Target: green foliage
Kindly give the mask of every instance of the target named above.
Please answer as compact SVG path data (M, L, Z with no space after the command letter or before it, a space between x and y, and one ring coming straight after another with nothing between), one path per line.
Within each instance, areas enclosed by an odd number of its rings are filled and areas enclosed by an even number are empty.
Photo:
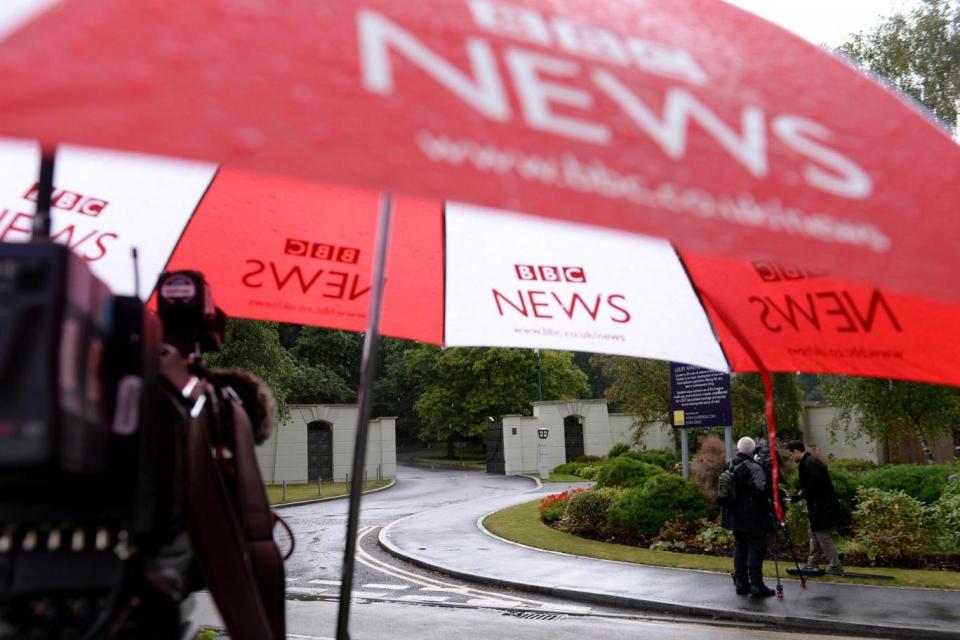
M638 461L656 465L666 470L670 469L680 461L678 456L670 450L664 449L658 450L632 451L625 454L628 457Z
M829 402L839 409L831 425L834 434L844 432L849 436L856 436L858 430L879 442L897 441L905 437L918 437L927 452L927 460L932 463L933 459L929 452L929 441L941 435L949 434L953 425L960 421L960 400L956 388L903 381L837 376L821 376L822 385Z
M589 361L609 383L604 394L608 403L617 405L620 411L634 416L634 443L640 443L649 427L658 423L670 423L670 381L669 364L666 362L608 355L594 355Z
M734 374L731 383L731 394L733 403L734 429L736 437L750 436L757 440L766 438L767 430L765 414L766 399L761 378L758 374ZM798 383L796 374L772 374L772 381L774 397L774 415L779 436L783 440L798 439L803 438L800 419L803 409L803 392Z
M296 368L295 359L280 345L277 323L238 319L228 319L225 338L221 352L205 354L205 360L210 367L240 369L252 372L268 384L276 397L281 418L288 416L287 402L293 391L292 384L296 376Z
M851 40L840 47L841 52L849 56L871 71L883 77L896 88L921 103L951 127L957 127L957 112L960 97L960 4L955 0L925 0L915 9L907 13L895 14L872 30L853 36Z
M587 463L569 462L560 465L553 469L552 473L566 475L576 475L578 471L587 465Z
M929 540L929 530L925 527L926 515L923 503L901 491L885 491L875 488L863 488L858 492L857 499L858 505L853 515L854 521L854 541L873 563L878 557L895 558L912 557L921 553Z
M856 507L857 492L865 483L865 479L861 476L833 469L831 464L830 475L833 486L839 502L843 511L844 520L848 520Z
M839 458L830 461L829 466L830 472L841 471L854 474L861 474L869 472L879 467L875 462L868 460L849 458Z
M609 523L644 538L655 535L660 531L665 522L679 514L683 514L691 520L707 516L709 511L697 485L674 475L661 472L651 477L640 487L627 490L609 509Z
M439 349L429 345L421 345L403 354L414 383L422 392L413 407L421 421L421 439L446 440L453 435L477 437L483 434L488 416L530 413L530 405L538 396L535 354L531 351L516 349L466 348ZM541 353L544 394L546 399L571 399L588 394L586 375L573 365L572 353L545 351Z
M541 521L548 525L559 522L565 514L567 506L574 495L584 492L584 489L576 489L561 492L557 494L551 494L541 500L538 505L538 509Z
M934 550L946 554L960 554L960 491L953 489L945 491L938 501L931 506L928 512L928 520L929 528L933 532ZM960 485L959 483L953 481L952 485Z
M626 453L631 450L630 446L624 443L617 443L612 446L607 455L608 458L614 458Z
M791 503L786 506L786 512L785 517L789 544L793 545L795 549L804 549L809 537L809 517L806 501L801 501L796 503Z
M944 465L906 465L888 465L877 469L866 475L863 481L864 485L884 490L900 490L924 503L929 504L937 501L948 481L948 476L957 472L955 467Z
M596 464L586 464L586 465L577 470L574 474L586 480L595 480L602 469L602 465Z
M614 488L601 488L574 494L567 505L566 513L565 528L572 533L588 533L596 534L606 527L608 509L623 492Z
M582 455L575 458L573 462L586 463L596 463L601 462L605 459L600 456L592 455L588 454L586 455Z
M725 529L715 522L710 520L704 520L702 526L697 534L696 539L704 551L708 552L732 549L734 542L734 537L732 532Z
M663 469L655 465L637 461L625 456L621 456L612 459L601 465L596 478L598 487L637 487L643 484L648 478L665 473Z

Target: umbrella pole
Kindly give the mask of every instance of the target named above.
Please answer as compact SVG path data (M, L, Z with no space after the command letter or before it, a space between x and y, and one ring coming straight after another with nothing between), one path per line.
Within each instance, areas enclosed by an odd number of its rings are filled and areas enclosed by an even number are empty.
M768 443L771 454L772 474L772 497L775 515L780 525L785 526L784 512L779 496L779 462L777 454L776 441L777 432L775 420L773 388L770 373L755 350L728 314L712 299L702 291L696 288L691 278L691 283L702 300L706 301L714 310L719 318L723 321L754 363L760 375L765 390L765 414L768 427Z
M41 151L41 161L39 171L36 213L33 221L31 238L33 242L44 241L50 239L54 165L55 167L55 147L51 148L43 147Z
M385 278L384 277L393 206L392 194L384 193L381 197L377 229L374 261L372 273L370 310L368 316L368 327L365 337L362 355L361 372L358 394L359 412L352 470L348 517L343 561L336 638L340 640L349 640L348 625L361 494L363 484L370 411L376 367L376 359L380 338L379 327Z

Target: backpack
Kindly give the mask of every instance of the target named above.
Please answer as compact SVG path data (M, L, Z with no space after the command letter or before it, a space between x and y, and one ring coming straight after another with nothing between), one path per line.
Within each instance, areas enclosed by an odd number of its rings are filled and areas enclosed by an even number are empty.
M728 506L732 505L736 497L735 476L735 465L733 460L730 460L719 476L717 490L717 502L723 506Z

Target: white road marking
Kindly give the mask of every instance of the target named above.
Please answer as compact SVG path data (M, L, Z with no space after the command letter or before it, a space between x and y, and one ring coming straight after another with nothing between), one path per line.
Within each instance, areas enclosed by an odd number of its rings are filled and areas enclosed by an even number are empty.
M375 589L396 590L396 591L409 589L409 585L383 584L372 583L370 584L364 584L362 588L369 589Z
M335 586L340 586L342 581L336 580L330 580L316 579L308 581L311 584L321 584Z
M397 578L425 587L437 587L448 590L457 589L464 589L467 593L481 597L488 597L494 599L507 599L514 602L540 607L545 606L544 602L525 598L509 596L477 589L461 587L423 576L400 569L374 558L362 549L360 543L365 536L375 529L372 527L364 527L359 533L356 554L357 561L364 565Z
M444 602L450 599L449 597L443 596L431 596L411 595L400 597L400 600L408 601L425 602Z
M488 598L475 598L467 600L466 604L481 607L486 607L511 608L521 606L516 602L507 600Z

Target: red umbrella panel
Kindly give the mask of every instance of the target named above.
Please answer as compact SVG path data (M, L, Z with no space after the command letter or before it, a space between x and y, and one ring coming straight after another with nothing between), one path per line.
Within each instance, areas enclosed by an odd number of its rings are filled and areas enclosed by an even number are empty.
M209 0L64 0L39 4L33 20L10 32L0 46L0 134L131 150L212 161L236 168L535 213L664 237L701 254L783 260L905 292L960 299L960 275L953 251L959 240L960 149L944 130L909 103L826 51L724 2L693 0L569 3L528 0L435 0L403 3L390 0L290 1L279 4ZM0 11L22 21L16 2Z
M163 269L195 268L204 271L213 286L218 305L230 316L330 327L359 332L367 328L378 196L367 192L222 169L210 164L65 146L59 149L54 179L52 239L72 247L117 294L133 294L136 275L130 249L138 249L142 296L146 298ZM442 216L440 203L401 198L395 206L392 256L387 266L392 277L384 301L384 330L387 335L440 344L443 340ZM35 143L6 140L0 146L0 241L28 241L36 205L39 150Z
M960 385L960 308L953 304L905 295L779 262L723 260L675 250L665 240L467 205L402 198L395 203L383 311L384 334L438 344L552 348L673 360L716 369L759 370L744 341L770 371L803 371L887 377ZM370 192L228 170L207 164L65 146L59 151L53 198L53 237L89 261L97 274L119 293L132 293L134 280L130 249L138 247L144 298L163 268L200 268L208 275L218 302L228 315L361 331L367 326L378 198ZM38 150L34 143L6 141L0 147L0 241L28 240L35 205Z

